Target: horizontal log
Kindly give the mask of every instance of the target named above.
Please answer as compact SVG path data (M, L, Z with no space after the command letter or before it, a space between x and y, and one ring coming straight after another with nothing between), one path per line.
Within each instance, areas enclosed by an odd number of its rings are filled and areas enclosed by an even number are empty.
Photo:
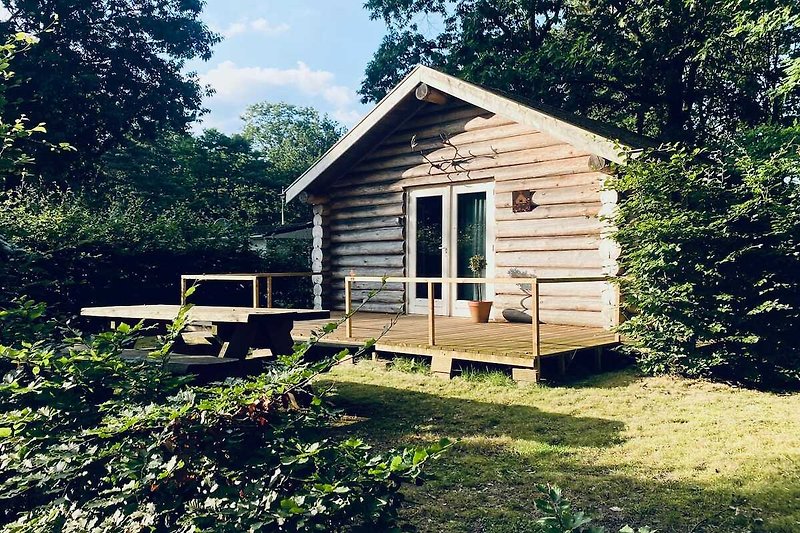
M374 296L369 300L370 302L379 303L402 304L404 301L405 293L401 291L382 291L374 294ZM365 301L370 294L370 291L361 291L353 290L351 292L353 305L356 305ZM338 304L344 302L344 290L332 292L331 296L332 300Z
M519 124L510 124L455 134L449 137L449 141L457 146L466 144L535 133L536 131L527 126ZM386 146L380 146L365 157L364 161L370 161L398 155L407 155L413 152L409 143ZM441 137L437 136L429 139L416 138L416 150L432 150L441 147L442 143Z
M448 175L454 172L463 172L490 169L496 169L500 167L576 157L583 151L566 144L533 148L477 157L443 169L434 167L428 162L402 169L400 177L407 178L435 175ZM378 170L366 172L358 172L354 169L350 176L357 178L367 173L373 179L379 179L389 176L398 176L398 169Z
M331 222L336 221L350 219L361 219L377 217L400 216L404 214L404 203L391 204L357 208L349 208L333 212L330 216Z
M415 90L415 95L418 100L423 101L437 105L445 105L447 102L452 100L450 96L422 82Z
M331 232L351 231L360 230L382 228L392 228L404 226L404 218L399 216L388 216L384 217L377 217L361 219L348 219L333 221L329 226Z
M516 221L497 221L496 226L496 238L517 237L535 237L593 235L599 235L602 225L601 221L595 218L583 217L575 217L573 218L544 219L532 224L521 224Z
M331 279L335 285L337 278L342 280L352 272L357 276L366 276L382 278L391 276L394 277L398 277L403 276L405 272L405 268L386 268L364 267L349 267L345 268L332 268L330 274Z
M404 243L401 241L385 241L383 242L374 242L356 243L336 244L330 248L329 253L332 257L345 256L352 256L395 255L404 256Z
M579 217L583 216L590 217L598 217L602 206L599 202L597 203L574 203L550 205L542 205L534 208L532 211L515 213L511 207L504 207L496 208L495 213L495 220L500 221L526 221L543 219L564 218Z
M427 175L415 177L405 177L399 172L375 174L357 175L347 174L335 183L335 187L348 189L351 195L372 194L391 191L400 191L407 187L476 181L483 179L495 180L499 185L503 180L514 179L565 176L576 174L584 174L586 170L585 155L557 160L531 163L479 170L472 170L468 172L456 172L445 175ZM515 187L511 190L520 190Z
M400 192L382 192L384 193L368 196L360 196L356 197L346 194L346 191L340 191L340 194L333 196L330 206L331 210L338 211L343 209L363 207L369 207L388 204L397 204L403 202L403 194Z
M352 290L366 290L368 291L381 289L387 291L404 291L406 286L402 283L388 283L382 284L379 282L352 282ZM343 277L338 280L340 281L339 285L343 286Z
M349 267L377 267L381 268L392 267L404 267L405 257L402 255L385 255L363 256L351 256L332 256L331 263L334 268Z
M398 130L400 132L406 132L410 130L443 123L460 121L473 118L479 116L491 116L491 113L481 108L470 105L446 105L441 107L425 106L421 107L418 112L403 123Z
M542 310L540 313L540 320L545 323L567 325L601 328L605 326L604 318L602 312L574 311Z
M561 268L598 269L602 268L602 259L597 250L569 250L565 251L540 251L518 252L501 252L495 254L495 264L498 268L511 267L532 267Z
M395 304L381 303L368 302L360 310L360 312L370 312L379 313L396 314L404 309L404 305L399 303ZM344 311L344 303L338 303L331 300L331 306L333 310ZM356 313L352 319L354 323L358 321L359 313Z
M381 144L383 146L401 144L409 145L413 136L417 140L436 138L442 135L449 136L464 132L505 125L514 124L512 120L486 112L482 110L479 114L465 111L463 117L437 121L430 124L413 124L408 127L404 127L385 139Z
M539 305L540 310L569 311L582 311L601 312L603 308L603 304L599 296L595 298L589 298L577 296L540 296ZM496 294L493 299L494 307L498 309L521 309L520 297L504 294ZM529 310L531 305L530 300L526 300L525 304Z
M390 181L429 176L443 176L452 180L460 175L465 174L461 179L489 177L497 179L496 174L500 168L512 166L567 159L582 158L580 172L585 172L585 160L582 156L583 152L576 148L566 144L557 145L505 153L492 157L479 157L463 163L449 171L443 171L432 167L427 163L403 169L393 169L365 172L350 172L339 181L339 185L348 185L373 182ZM513 176L514 172L509 170L509 176Z
M425 158L420 153L421 148L417 147L410 153L365 161L353 168L351 172L365 172L396 168L405 168L425 164L426 160L441 163L447 163L457 157L495 156L493 155L544 147L562 145L562 142L542 133L530 133L506 138L499 138L464 144L454 144L456 148L446 145L441 142L431 150L425 151Z
M540 205L573 204L595 202L599 203L600 184L589 184L576 186L553 188L533 191L532 200L535 204ZM512 208L511 195L503 195L499 197L501 201L495 203L497 208Z
M515 178L498 180L495 187L495 192L498 196L520 190L538 190L587 185L595 184L602 185L604 181L604 175L593 172L579 172L577 173L572 173L543 176L531 178ZM580 165L574 165L576 169L580 170Z
M604 276L599 268L575 268L553 267L532 267L497 267L498 276L502 273L504 276L508 270L522 271L529 275L541 278L582 278ZM544 282L539 285L544 286Z
M575 297L592 298L600 300L604 290L605 282L577 282L575 283L546 283L540 284L540 295L544 296L559 297ZM499 295L510 295L516 297L520 297L524 294L519 286L506 284L494 284L494 292ZM527 288L529 285L522 284Z
M331 243L360 242L402 241L404 237L404 228L399 227L395 228L388 228L371 230L360 232L358 231L333 233L330 237Z
M495 252L515 252L557 250L598 250L601 240L599 235L579 235L577 236L544 237L528 238L530 237L513 238L505 238L497 239L495 243Z

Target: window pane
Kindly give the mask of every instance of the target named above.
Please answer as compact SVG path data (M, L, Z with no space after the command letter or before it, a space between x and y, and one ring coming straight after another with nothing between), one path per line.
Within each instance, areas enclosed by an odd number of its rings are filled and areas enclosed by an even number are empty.
M442 277L443 249L443 200L442 196L417 197L416 208L416 277ZM428 298L427 283L417 283L416 294L418 298ZM436 284L434 288L434 295L435 299L441 299L441 284Z
M473 274L469 267L469 259L477 254L486 258L486 192L481 192L458 194L457 199L457 255L456 259L457 271L457 277L485 277L485 272ZM460 300L478 300L484 297L483 284L458 284L456 297Z

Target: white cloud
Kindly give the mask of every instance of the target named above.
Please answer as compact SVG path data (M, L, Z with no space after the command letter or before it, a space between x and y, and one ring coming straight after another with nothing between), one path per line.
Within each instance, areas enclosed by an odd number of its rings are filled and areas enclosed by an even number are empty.
M296 67L284 69L269 67L241 67L230 61L225 61L200 76L201 82L212 86L216 91L213 98L221 102L238 103L261 94L265 88L274 87L293 88L308 96L320 98L334 110L330 113L338 120L348 125L352 124L360 118L360 114L354 108L358 101L355 91L345 86L336 84L334 73L323 70L314 70L300 60Z
M289 30L290 26L286 23L273 24L268 20L264 18L259 18L251 21L239 21L231 23L226 27L221 29L216 29L224 38L229 39L247 33L259 33L271 36L277 35L285 32Z

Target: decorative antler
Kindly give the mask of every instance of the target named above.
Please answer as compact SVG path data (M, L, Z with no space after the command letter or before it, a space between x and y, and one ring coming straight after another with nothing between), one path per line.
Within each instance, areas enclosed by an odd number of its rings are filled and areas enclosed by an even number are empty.
M476 155L468 150L466 155L462 154L459 147L451 142L450 137L444 132L440 132L439 136L444 147L452 149L454 154L450 157L443 157L437 161L430 158L430 155L438 149L432 149L427 152L417 149L418 144L416 140L416 135L412 136L411 141L411 149L420 155L430 166L427 174L431 175L434 169L438 170L446 175L447 179L452 181L451 174L458 172L466 172L468 179L470 171L465 168L465 165L479 158L488 158L493 159L498 155L498 151L494 147L490 147L493 155Z

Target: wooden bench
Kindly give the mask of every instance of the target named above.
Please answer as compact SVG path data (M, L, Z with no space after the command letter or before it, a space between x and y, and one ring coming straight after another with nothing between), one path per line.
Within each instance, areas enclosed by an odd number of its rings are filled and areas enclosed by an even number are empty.
M291 354L293 343L291 333L295 321L325 319L330 318L330 312L322 310L195 306L188 311L187 324L211 324L216 330L216 335L222 343L215 355L223 358L244 359L251 349L270 349L273 355ZM116 322L137 322L143 320L147 323L162 324L172 322L180 311L181 305L131 305L129 306L90 307L81 309L81 316L103 318ZM172 350L180 354L183 341L178 341Z

